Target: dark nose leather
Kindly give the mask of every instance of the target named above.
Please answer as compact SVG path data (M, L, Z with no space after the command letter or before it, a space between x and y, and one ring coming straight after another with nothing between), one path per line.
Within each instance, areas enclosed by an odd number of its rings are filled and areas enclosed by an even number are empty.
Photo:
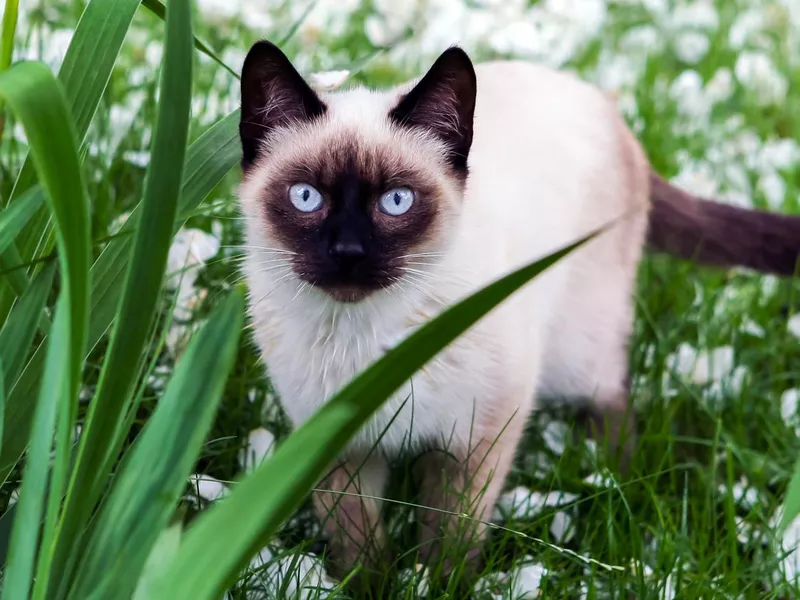
M348 268L352 267L361 261L366 257L366 252L361 242L353 239L340 239L332 244L329 250L330 255L343 267Z

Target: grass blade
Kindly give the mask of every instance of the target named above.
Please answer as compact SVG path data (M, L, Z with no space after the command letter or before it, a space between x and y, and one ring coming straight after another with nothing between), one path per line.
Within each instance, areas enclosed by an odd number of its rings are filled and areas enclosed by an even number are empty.
M236 71L223 62L208 44L197 37L193 35L194 46L238 79L240 76ZM158 17L166 21L166 6L159 0L142 0L142 5Z
M5 397L6 397L5 379L4 372L4 364L2 358L0 358L0 444L2 443L2 439L4 428Z
M787 527L800 513L800 460L798 460L795 467L795 471L788 487L785 500L783 512L779 526L779 530L784 534Z
M77 397L84 352L88 315L90 248L89 205L78 155L77 137L68 110L63 88L44 64L37 62L24 62L15 65L0 75L0 96L4 97L22 123L29 141L30 153L49 202L56 223L62 276L70 314L69 354L71 363L68 373L70 397Z
M0 254L4 251L13 243L15 238L36 212L43 205L44 197L39 188L37 187L31 189L16 201L0 213Z
M59 527L56 556L53 565L57 581L67 581L70 573L62 573L70 556L75 554L72 545L77 534L83 529L104 486L116 454L112 453L114 437L127 432L117 432L119 423L126 413L151 326L158 304L178 205L188 136L191 98L192 54L191 12L188 0L172 0L167 11L167 32L160 86L161 92L151 158L141 209L140 226L136 235L115 327L100 376L97 390L90 407L78 452L77 467L70 482L64 515Z
M218 122L196 140L189 149L180 201L180 216L174 225L174 232L181 226L186 218L242 158L238 138L238 109ZM91 350L108 330L116 313L132 246L132 236L124 235L113 239L99 256L91 270L92 277L91 319L87 351ZM5 477L21 455L27 442L32 415L32 407L29 398L35 395L40 382L44 361L44 345L40 344L26 366L19 380L13 385L7 399L7 434L0 456L0 479ZM133 212L123 228L123 232L132 233L137 225L140 213L138 209Z
M59 71L58 78L62 85L78 139L83 141L105 90L121 47L139 4L141 0L91 0L83 11ZM1 263L7 267L24 264L51 251L53 242L50 226L50 213L41 209L31 221L14 247L6 250ZM29 276L24 270L15 271L16 284L13 289L15 293L10 293L7 286L0 285L0 322L4 321L10 309L14 296L22 293L29 283ZM35 171L30 161L26 159L14 185L9 201L13 202L32 186L35 180Z
M2 23L2 31L0 34L0 72L4 71L10 67L12 61L17 22L18 18L18 0L5 0L5 4ZM2 139L5 125L5 116L4 112L0 112L0 140Z
M274 532L299 504L327 467L332 456L337 454L368 417L418 369L449 343L520 287L567 254L590 239L595 233L550 255L509 274L448 309L415 332L403 342L356 377L305 424L285 440L272 459L264 463L251 475L242 480L224 502L213 506L200 516L185 534L184 541L169 571L169 579L163 580L154 598L162 600L216 600L258 549L265 536Z
M12 310L6 323L0 331L0 361L4 366L5 380L9 391L17 379L27 357L27 353L35 336L37 324L41 321L49 292L50 292L57 264L52 260L43 270L38 273L29 287Z
M244 294L237 289L216 309L207 323L192 339L154 413L132 448L117 478L113 489L100 511L92 540L82 561L70 598L111 597L127 598L131 596L151 550L167 524L181 495L203 442L211 426L229 374L233 366L243 324ZM171 0L171 8L180 0Z
M67 296L62 296L57 307L53 335L48 346L44 379L36 409L30 450L24 473L20 495L12 528L12 537L2 590L2 600L23 600L29 597L40 524L47 486L47 473L58 404L69 403L69 371L72 362L70 357L69 304Z
M5 70L10 67L12 60L18 15L18 0L5 0L5 4L2 23L2 42L0 42L0 72ZM1 135L3 130L0 130Z

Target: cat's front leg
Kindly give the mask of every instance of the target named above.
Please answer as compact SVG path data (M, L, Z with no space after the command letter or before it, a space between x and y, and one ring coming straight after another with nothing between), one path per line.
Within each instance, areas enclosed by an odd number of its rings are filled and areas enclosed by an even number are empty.
M381 503L379 499L383 493L388 472L388 465L379 455L349 457L339 461L317 486L318 490L313 493L313 501L322 525L324 534L328 541L328 572L341 580L359 565L363 568L351 581L351 587L364 588L373 588L379 580L381 567L386 558L386 532L381 520Z
M420 496L418 513L420 554L423 562L433 571L446 579L458 567L465 566L465 581L470 584L483 568L482 550L493 508L512 465L517 445L524 427L524 415L516 414L509 420L494 427L483 428L483 434L469 443L430 450L418 458L414 467Z

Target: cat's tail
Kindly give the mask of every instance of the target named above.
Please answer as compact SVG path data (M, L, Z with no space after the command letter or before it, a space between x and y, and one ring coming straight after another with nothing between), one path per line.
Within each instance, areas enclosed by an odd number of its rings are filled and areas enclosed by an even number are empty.
M800 249L800 217L738 207L694 196L675 187L651 170L650 179L652 204L650 213L647 243L649 248L703 264L724 267L738 266L778 275L795 275Z

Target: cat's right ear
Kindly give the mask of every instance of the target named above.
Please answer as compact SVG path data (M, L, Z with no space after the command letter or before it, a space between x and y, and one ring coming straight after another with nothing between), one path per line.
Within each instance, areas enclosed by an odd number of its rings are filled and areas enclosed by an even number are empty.
M246 56L241 72L241 112L239 129L242 148L242 166L245 171L255 162L263 146L262 142L275 128L287 126L320 117L327 110L325 105L298 72L283 52L275 45L267 41L260 41L253 45Z

